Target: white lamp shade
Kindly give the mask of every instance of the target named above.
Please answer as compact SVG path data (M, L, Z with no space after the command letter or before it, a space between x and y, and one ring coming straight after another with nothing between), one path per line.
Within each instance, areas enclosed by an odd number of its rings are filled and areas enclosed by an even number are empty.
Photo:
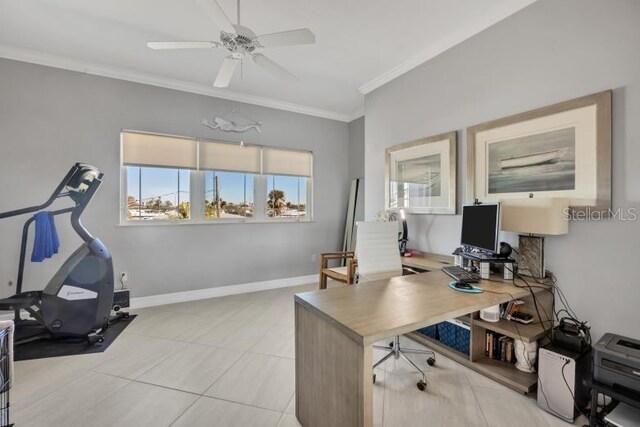
M560 235L568 233L568 224L567 211L569 207L569 203L568 199L556 198L543 199L530 198L526 199L504 199L501 201L502 217L502 224L501 229L505 231L536 234L543 235Z

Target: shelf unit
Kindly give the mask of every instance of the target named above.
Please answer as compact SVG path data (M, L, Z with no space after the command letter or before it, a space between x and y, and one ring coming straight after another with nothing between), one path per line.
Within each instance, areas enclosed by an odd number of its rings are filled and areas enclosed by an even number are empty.
M519 371L513 364L488 358L485 354L486 342L486 331L490 330L515 339L521 339L526 342L545 340L553 325L553 296L549 290L538 287L532 289L535 295L541 319L535 309L532 296L520 299L525 302L523 309L533 315L533 322L526 325L503 319L497 322L488 322L479 318L479 311L462 318L471 326L470 356L449 347L436 340L417 332L406 335L411 339L487 377L523 394L532 393L537 387L537 374ZM500 278L492 278L492 280L503 280ZM419 262L412 263L419 266Z

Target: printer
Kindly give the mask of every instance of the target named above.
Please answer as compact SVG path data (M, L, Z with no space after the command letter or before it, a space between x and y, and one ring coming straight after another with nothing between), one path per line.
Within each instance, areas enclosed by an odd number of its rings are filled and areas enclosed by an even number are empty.
M593 347L593 376L594 380L616 388L620 387L640 393L640 340L625 337L611 333L606 333Z

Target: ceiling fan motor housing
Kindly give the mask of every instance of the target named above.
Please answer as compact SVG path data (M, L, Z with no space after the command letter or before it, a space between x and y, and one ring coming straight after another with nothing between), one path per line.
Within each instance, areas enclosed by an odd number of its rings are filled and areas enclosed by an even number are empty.
M260 46L256 40L256 36L249 28L239 25L234 25L237 34L223 32L222 30L220 38L222 45L228 50L233 53L237 52L240 53L250 53Z

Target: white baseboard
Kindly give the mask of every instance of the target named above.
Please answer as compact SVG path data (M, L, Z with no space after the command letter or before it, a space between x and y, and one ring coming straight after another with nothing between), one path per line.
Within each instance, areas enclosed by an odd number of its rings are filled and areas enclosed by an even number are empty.
M295 286L318 282L319 278L318 274L302 276L249 283L194 290L190 291L179 292L141 297L136 297L131 299L131 308L136 309L197 300L260 291Z
M132 309L136 309L197 300L253 292L296 286L318 282L319 278L318 274L302 276L249 283L225 286L188 291L132 298L130 304ZM14 313L1 313L0 320L10 320L14 318Z

